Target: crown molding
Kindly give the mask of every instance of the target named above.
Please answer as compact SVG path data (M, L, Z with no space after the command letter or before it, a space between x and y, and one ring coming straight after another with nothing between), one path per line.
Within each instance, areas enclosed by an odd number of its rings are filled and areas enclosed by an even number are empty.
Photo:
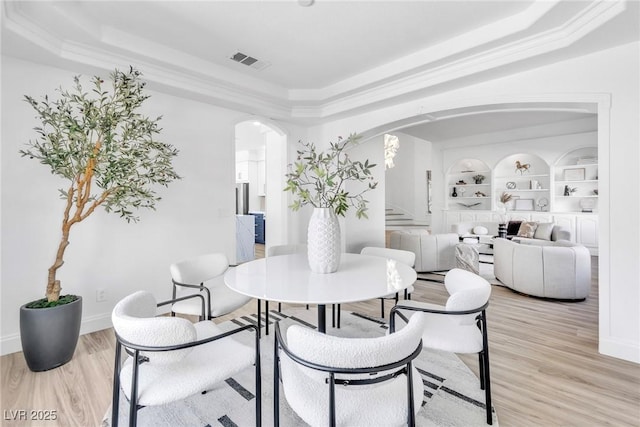
M80 26L85 32L94 27L94 37L88 37L86 42L72 42L45 31L23 13L16 2L2 2L4 27L9 31L59 59L55 65L75 69L80 65L109 70L115 66L126 67L134 63L142 70L151 87L209 103L278 119L314 122L318 123L340 115L357 111L375 104L401 99L446 84L454 84L466 78L561 49L571 45L598 28L625 10L625 2L617 1L595 0L582 7L574 7L570 16L566 16L561 24L545 29L544 21L559 1L538 0L522 12L451 39L429 48L352 77L325 88L314 90L287 89L228 69L154 42L94 22ZM69 18L79 21L78 15Z

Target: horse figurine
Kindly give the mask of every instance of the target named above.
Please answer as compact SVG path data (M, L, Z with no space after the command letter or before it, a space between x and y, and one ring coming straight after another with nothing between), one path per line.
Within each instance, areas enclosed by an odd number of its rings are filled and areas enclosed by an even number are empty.
M530 165L529 163L521 164L522 163L518 160L517 159L515 163L516 165L516 172L520 172L521 176L523 173L524 172L529 172Z

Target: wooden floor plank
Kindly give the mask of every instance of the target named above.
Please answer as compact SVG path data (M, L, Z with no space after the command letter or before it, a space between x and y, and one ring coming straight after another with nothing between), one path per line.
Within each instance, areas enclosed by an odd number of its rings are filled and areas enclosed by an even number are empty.
M591 293L587 301L576 303L557 302L528 297L494 285L488 313L492 388L494 402L501 426L640 426L640 365L602 355L597 352L598 323L597 259L594 257L594 279ZM3 414L10 410L24 409L57 410L60 418L54 423L19 422L2 419L2 426L98 426L110 403L114 345L112 329L81 336L73 361L51 372L34 373L29 371L20 352L0 358L2 390L1 399ZM442 284L419 281L412 299L441 303L446 300L447 294ZM379 316L379 300L343 305L343 309ZM477 374L477 356L460 354L462 360ZM237 312L218 321L255 311L256 303L252 301ZM387 313L392 305L387 301ZM261 257L264 249L260 246Z

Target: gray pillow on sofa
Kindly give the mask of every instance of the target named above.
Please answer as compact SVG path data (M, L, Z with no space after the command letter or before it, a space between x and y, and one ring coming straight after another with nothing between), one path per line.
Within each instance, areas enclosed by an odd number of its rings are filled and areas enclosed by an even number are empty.
M536 239L547 240L551 240L551 235L553 230L554 224L555 223L539 223L535 231L535 233L533 237Z

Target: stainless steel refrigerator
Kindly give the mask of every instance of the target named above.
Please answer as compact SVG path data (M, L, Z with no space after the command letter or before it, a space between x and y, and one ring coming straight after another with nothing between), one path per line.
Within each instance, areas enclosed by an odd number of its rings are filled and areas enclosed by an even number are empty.
M241 215L248 215L249 209L249 183L236 183L236 214Z

